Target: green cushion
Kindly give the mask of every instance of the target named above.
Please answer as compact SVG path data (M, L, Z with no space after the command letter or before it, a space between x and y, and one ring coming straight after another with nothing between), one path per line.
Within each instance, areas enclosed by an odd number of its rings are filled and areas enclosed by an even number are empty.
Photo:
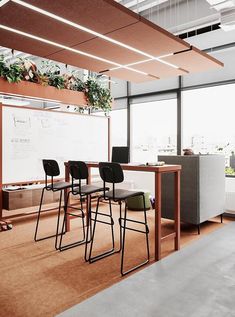
M127 206L129 210L143 211L144 207L143 204L143 200L142 196L135 196L137 197L132 197L127 199ZM145 203L146 209L150 209L151 208L150 199L150 194L149 192L145 192Z

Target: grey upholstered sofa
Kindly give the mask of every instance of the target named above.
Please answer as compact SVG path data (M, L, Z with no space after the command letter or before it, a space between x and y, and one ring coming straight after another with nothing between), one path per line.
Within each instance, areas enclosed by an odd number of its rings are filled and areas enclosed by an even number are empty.
M181 179L181 221L186 223L193 224L198 226L198 231L200 234L200 224L216 216L223 214L225 205L225 160L224 156L218 155L190 155L186 156L158 156L159 161L164 161L168 164L178 164L182 166ZM163 176L162 184L163 188L162 195L162 217L164 218L173 219L174 195L173 175L167 174Z

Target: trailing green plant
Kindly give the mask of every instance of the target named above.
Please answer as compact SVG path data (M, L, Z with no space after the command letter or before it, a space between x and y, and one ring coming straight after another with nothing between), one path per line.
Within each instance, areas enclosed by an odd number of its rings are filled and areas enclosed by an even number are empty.
M6 74L8 70L7 64L6 66L4 55L0 55L0 77L5 77Z
M45 86L49 85L57 88L58 89L68 89L70 90L84 92L85 96L86 96L88 105L91 109L104 111L105 114L108 114L111 109L112 99L110 92L110 90L102 86L102 84L98 82L96 78L89 78L85 83L80 79L78 73L75 71L70 74L61 74L61 69L58 65L50 61L43 61L38 69L34 62L27 59L20 58L15 62L7 65L3 55L0 55L0 76L6 79L10 83L16 83L22 80L28 81L40 84ZM83 107L82 106L80 110L83 111Z
M52 74L49 78L48 84L51 86L55 87L59 89L64 89L65 87L65 80L63 76L59 75Z
M46 76L48 79L48 85L51 86L55 87L59 89L64 89L65 87L65 79L60 73L60 69L59 65L52 63L54 62L48 61L42 61L41 67L39 71L41 76Z
M20 64L21 63L14 62L16 63L10 64L10 65L6 71L5 76L9 83L16 83L20 82L23 78L23 73L22 68Z
M79 77L76 71L75 71L71 73L73 74L65 74L63 75L65 82L65 88L70 90L83 92L85 89L85 84Z
M84 91L87 98L88 103L92 108L96 110L100 109L104 111L106 115L111 110L112 96L111 98L110 90L101 86L101 85L96 79L92 78L88 78L88 79L85 84L86 86L85 91Z
M85 88L85 84L79 77L76 71L72 72L72 77L71 75L72 83L71 88L69 89L77 91L84 92Z
M19 64L22 70L23 81L24 80L33 82L37 82L37 76L38 72L37 71L37 67L35 63L28 59L24 58L19 58L18 64Z

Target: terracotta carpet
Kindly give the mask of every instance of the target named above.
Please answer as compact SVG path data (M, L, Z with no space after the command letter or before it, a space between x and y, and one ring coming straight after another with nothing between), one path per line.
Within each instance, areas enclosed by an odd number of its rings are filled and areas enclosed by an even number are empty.
M84 246L77 247L63 252L54 251L52 239L34 243L33 238L35 226L35 215L16 222L12 231L0 232L0 316L9 317L41 317L54 316L74 305L121 280L120 271L120 254L116 254L92 264L84 263ZM126 263L127 267L138 263L145 255L144 235L133 232L128 232L126 237L128 242L126 250ZM222 225L218 217L203 224L201 228L201 236L197 236L197 227L182 225L181 247L225 225L228 220ZM96 250L99 251L110 246L110 228L103 225L97 225ZM55 214L51 213L43 216L41 234L53 233L55 229ZM72 230L66 236L67 241L74 241L81 233L79 220L72 220ZM150 234L151 261L153 261L153 254L154 215L153 211L148 211L148 219ZM164 241L162 249L162 255L167 257L173 250L173 241ZM173 230L173 221L162 220L163 235ZM130 212L130 216L136 219L141 219L142 213L138 212ZM118 225L116 225L116 240L118 245L119 238L118 233ZM114 216L118 217L118 210L114 206ZM108 208L105 204L102 209Z

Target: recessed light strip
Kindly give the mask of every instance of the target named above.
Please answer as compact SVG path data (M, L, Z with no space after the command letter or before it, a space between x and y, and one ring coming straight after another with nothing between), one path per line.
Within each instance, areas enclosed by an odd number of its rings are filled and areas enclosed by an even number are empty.
M21 35L38 41L51 45L76 53L82 55L107 63L117 66L120 68L124 68L143 75L147 75L147 73L133 69L127 66L102 58L101 57L90 54L83 51L78 50L52 41L33 35L7 26L0 24L0 29L2 29Z
M146 62L153 61L153 59L148 59L144 60L128 64L127 64L123 66L128 67L141 64ZM122 68L120 67L113 67L115 68L111 68L110 71L116 70Z
M173 64L164 61L159 58L161 57L155 57L143 51L137 49L133 47L116 40L102 34L78 24L66 19L56 15L48 11L44 10L20 0L10 0L13 2L32 10L42 14L49 17L66 24L83 31L103 39L112 43L120 46L137 53L152 59L160 62L174 68L179 68L179 67Z
M153 59L148 59L144 60L128 64L123 65L126 67L128 67L132 66L137 65L151 61L153 61ZM120 67L115 67L111 69L110 68L110 72L112 70L116 70L122 68ZM172 54L167 54L169 55L165 55L164 57L174 55ZM169 65L171 65L170 63L166 62L163 63ZM179 67L175 67L173 68L180 69Z
M10 1L11 0L1 0L0 3L0 7L4 6L6 3Z

